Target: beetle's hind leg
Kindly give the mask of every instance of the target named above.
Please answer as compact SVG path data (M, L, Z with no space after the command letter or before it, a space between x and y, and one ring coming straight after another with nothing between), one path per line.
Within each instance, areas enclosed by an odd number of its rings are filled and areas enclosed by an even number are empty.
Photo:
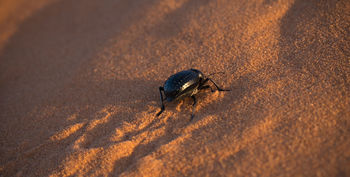
M165 100L163 99L162 90L164 93L164 88L163 87L159 87L160 98L161 102L161 110L155 115L158 116L165 110L165 107L163 102Z
M194 117L195 108L197 101L196 103L196 99L194 95L191 96L191 97L193 100L194 101L192 111L191 117L190 121L192 121Z

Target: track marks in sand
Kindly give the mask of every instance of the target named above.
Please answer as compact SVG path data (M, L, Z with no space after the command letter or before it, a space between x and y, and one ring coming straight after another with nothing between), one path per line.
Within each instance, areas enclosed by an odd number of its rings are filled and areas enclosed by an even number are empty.
M185 147L183 144L189 141L195 132L200 129L210 125L214 121L219 117L213 116L209 116L204 118L197 121L187 122L182 119L176 120L168 120L166 127L167 131L161 138L156 138L156 140L147 145L142 146L141 145L142 149L147 148L151 146L155 146L157 147L140 157L129 166L126 171L118 172L113 174L121 174L121 176L151 176L155 174L162 174L165 172L160 169L167 167L167 163L161 160L165 156L176 156L176 152L183 151ZM141 149L136 148L133 154L137 154Z
M140 119L134 122L133 125L127 124L119 130L119 134L118 139L127 139L134 143L128 148L133 148L132 152L129 156L116 160L115 165L114 175L119 174L126 176L140 174L156 174L161 172L158 170L162 165L162 161L157 159L157 157L166 154L170 151L176 151L180 148L182 143L192 136L191 133L199 127L206 125L205 121L201 123L199 122L188 122L188 120L179 118L175 119L172 115L168 116L154 118L152 111L145 111L138 116L146 118L144 119ZM154 168L150 168L149 163L151 163ZM120 138L120 135L123 135L123 138ZM146 116L145 117L145 113L150 115ZM184 134L184 129L187 129ZM145 112L152 112L150 114ZM131 130L137 130L135 131L129 131ZM148 168L141 168L146 167Z
M72 125L57 133L50 137L50 140L53 141L60 141L75 133L79 130L84 126L84 123L78 123L73 125Z
M183 143L190 138L195 131L209 125L219 117L215 116L207 116L203 118L194 120L191 122L183 116L175 116L171 114L159 117L154 117L154 106L148 106L145 111L136 114L134 119L131 122L123 121L116 125L116 120L124 108L119 111L110 107L104 109L96 114L97 118L85 123L80 123L70 126L54 135L51 139L61 141L65 138L73 134L79 134L79 137L74 140L71 144L71 148L66 149L71 152L63 159L59 169L52 172L52 176L72 175L81 174L90 176L113 175L123 174L127 176L135 174L142 174L159 173L158 168L150 168L151 161L154 166L162 166L162 161L156 158L171 152L175 152L181 149ZM97 166L99 170L95 170ZM210 99L205 101L211 101Z

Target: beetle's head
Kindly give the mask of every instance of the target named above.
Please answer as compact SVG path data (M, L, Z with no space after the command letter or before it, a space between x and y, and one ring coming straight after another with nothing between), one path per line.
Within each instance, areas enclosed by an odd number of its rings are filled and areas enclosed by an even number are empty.
M192 71L198 73L198 76L201 78L205 77L204 76L204 74L200 71L196 69L191 68Z
M197 73L201 73L202 72L196 69L191 68L191 70Z

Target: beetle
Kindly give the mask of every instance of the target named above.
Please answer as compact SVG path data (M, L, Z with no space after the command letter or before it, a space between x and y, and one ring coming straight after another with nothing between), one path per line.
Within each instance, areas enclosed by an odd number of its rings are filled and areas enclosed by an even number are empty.
M192 112L190 120L193 120L196 103L197 103L195 95L201 90L210 88L213 93L215 91L208 85L206 85L209 80L214 84L218 91L231 91L229 90L220 88L212 79L205 75L200 71L196 69L190 69L188 70L181 71L171 76L165 81L164 85L159 87L160 96L161 104L161 110L155 115L158 116L165 110L164 101L171 102L175 100L179 100L190 96L193 100L193 105ZM164 92L165 98L163 98L162 92Z

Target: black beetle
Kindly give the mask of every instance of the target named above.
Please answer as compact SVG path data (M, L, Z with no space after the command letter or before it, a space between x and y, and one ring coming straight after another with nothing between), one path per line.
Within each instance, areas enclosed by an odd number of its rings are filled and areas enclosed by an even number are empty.
M156 116L159 116L165 109L163 101L166 100L170 102L174 100L178 100L183 98L189 96L193 99L194 103L193 104L193 108L191 118L192 121L194 114L196 102L195 94L197 94L199 90L207 89L210 88L212 92L213 92L212 88L208 85L204 85L209 81L210 81L214 84L218 91L231 91L229 90L225 90L220 88L213 80L206 76L200 71L196 69L188 69L190 70L185 70L177 73L171 76L165 81L164 86L165 87L159 87L160 96L161 102L161 108L160 112L157 113ZM166 98L164 100L163 97L162 90L164 93Z

